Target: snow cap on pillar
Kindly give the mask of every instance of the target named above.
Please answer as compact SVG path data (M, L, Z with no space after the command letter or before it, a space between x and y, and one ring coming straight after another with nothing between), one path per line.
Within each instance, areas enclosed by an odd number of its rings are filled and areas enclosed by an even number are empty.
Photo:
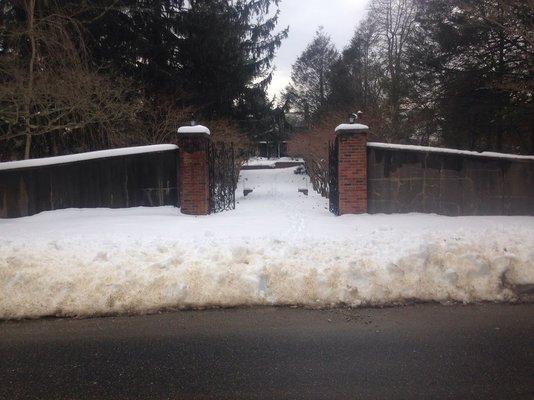
M193 125L191 126L183 126L178 129L178 134L185 135L186 135L197 134L195 135L201 134L210 135L210 130L206 127L202 125Z
M349 123L351 124L345 123L347 124L342 124L338 126L337 126L335 130L336 134L351 133L365 133L369 131L369 127L366 125L355 123Z

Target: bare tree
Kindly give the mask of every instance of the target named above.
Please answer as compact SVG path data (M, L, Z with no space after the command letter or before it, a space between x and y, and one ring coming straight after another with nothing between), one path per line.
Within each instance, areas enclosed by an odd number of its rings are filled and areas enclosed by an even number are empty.
M0 55L0 140L6 140L25 136L24 158L30 158L33 137L52 133L71 134L91 126L98 126L102 129L110 129L113 125L122 123L133 118L140 106L138 102L130 100L134 89L124 81L111 78L90 70L87 60L80 25L58 5L54 5L46 13L37 11L37 0L19 0L18 4L24 13L24 24L14 27L6 36L12 51Z
M314 189L324 197L328 196L329 169L328 158L329 143L335 139L334 127L346 118L345 114L333 112L327 112L322 115L321 119L317 121L310 127L309 131L295 134L288 144L288 152L291 157L298 157L304 159L307 172L309 176Z
M382 49L382 61L386 78L385 87L389 111L389 137L394 138L400 136L402 104L406 94L406 87L408 83L406 77L406 55L407 45L414 30L417 7L412 0L374 0L371 4L369 17L376 28L379 36L379 45Z
M181 126L188 124L195 110L193 107L179 107L170 99L164 100L160 98L156 101L145 96L141 99L142 106L139 112L135 127L136 135L136 142L140 144L147 144L170 143L175 142L177 129Z

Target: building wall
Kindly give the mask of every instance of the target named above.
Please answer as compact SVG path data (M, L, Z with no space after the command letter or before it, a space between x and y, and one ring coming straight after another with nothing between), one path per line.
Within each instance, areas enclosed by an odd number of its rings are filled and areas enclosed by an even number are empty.
M534 159L495 158L472 155L375 147L367 146L368 189L368 213L404 213L411 212L434 213L449 215L534 215Z
M31 215L44 211L68 208L93 208L100 207L119 208L143 206L151 206L178 205L178 148L170 150L124 155L40 166L0 170L0 217L19 217Z

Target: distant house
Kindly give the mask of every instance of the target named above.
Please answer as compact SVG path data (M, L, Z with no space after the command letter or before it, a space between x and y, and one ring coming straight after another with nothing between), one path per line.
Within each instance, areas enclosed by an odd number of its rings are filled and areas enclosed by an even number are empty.
M270 122L267 129L263 132L255 136L253 140L254 144L254 152L256 156L268 158L288 157L288 142L294 133L302 131L305 127L303 124L303 120L298 113L286 113L281 107L273 111Z
M287 140L283 140L281 141L260 141L256 143L256 152L257 156L267 158L274 158L287 157L288 155L287 148L288 150Z

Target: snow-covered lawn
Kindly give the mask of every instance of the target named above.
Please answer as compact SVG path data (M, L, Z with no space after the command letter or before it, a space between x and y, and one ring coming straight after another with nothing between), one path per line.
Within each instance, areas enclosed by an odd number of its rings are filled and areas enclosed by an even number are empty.
M516 285L534 284L534 217L448 217L418 214L400 215L368 215L336 217L327 211L327 201L314 193L306 177L292 173L294 168L283 169L243 171L238 189L236 210L204 217L185 216L173 207L154 208L61 210L18 219L0 219L0 318L14 318L59 315L85 316L102 314L147 312L163 308L276 304L294 304L318 307L346 304L351 306L399 303L413 300L434 301L517 301ZM309 197L298 193L298 188L309 188ZM242 193L244 187L255 190L245 198Z

